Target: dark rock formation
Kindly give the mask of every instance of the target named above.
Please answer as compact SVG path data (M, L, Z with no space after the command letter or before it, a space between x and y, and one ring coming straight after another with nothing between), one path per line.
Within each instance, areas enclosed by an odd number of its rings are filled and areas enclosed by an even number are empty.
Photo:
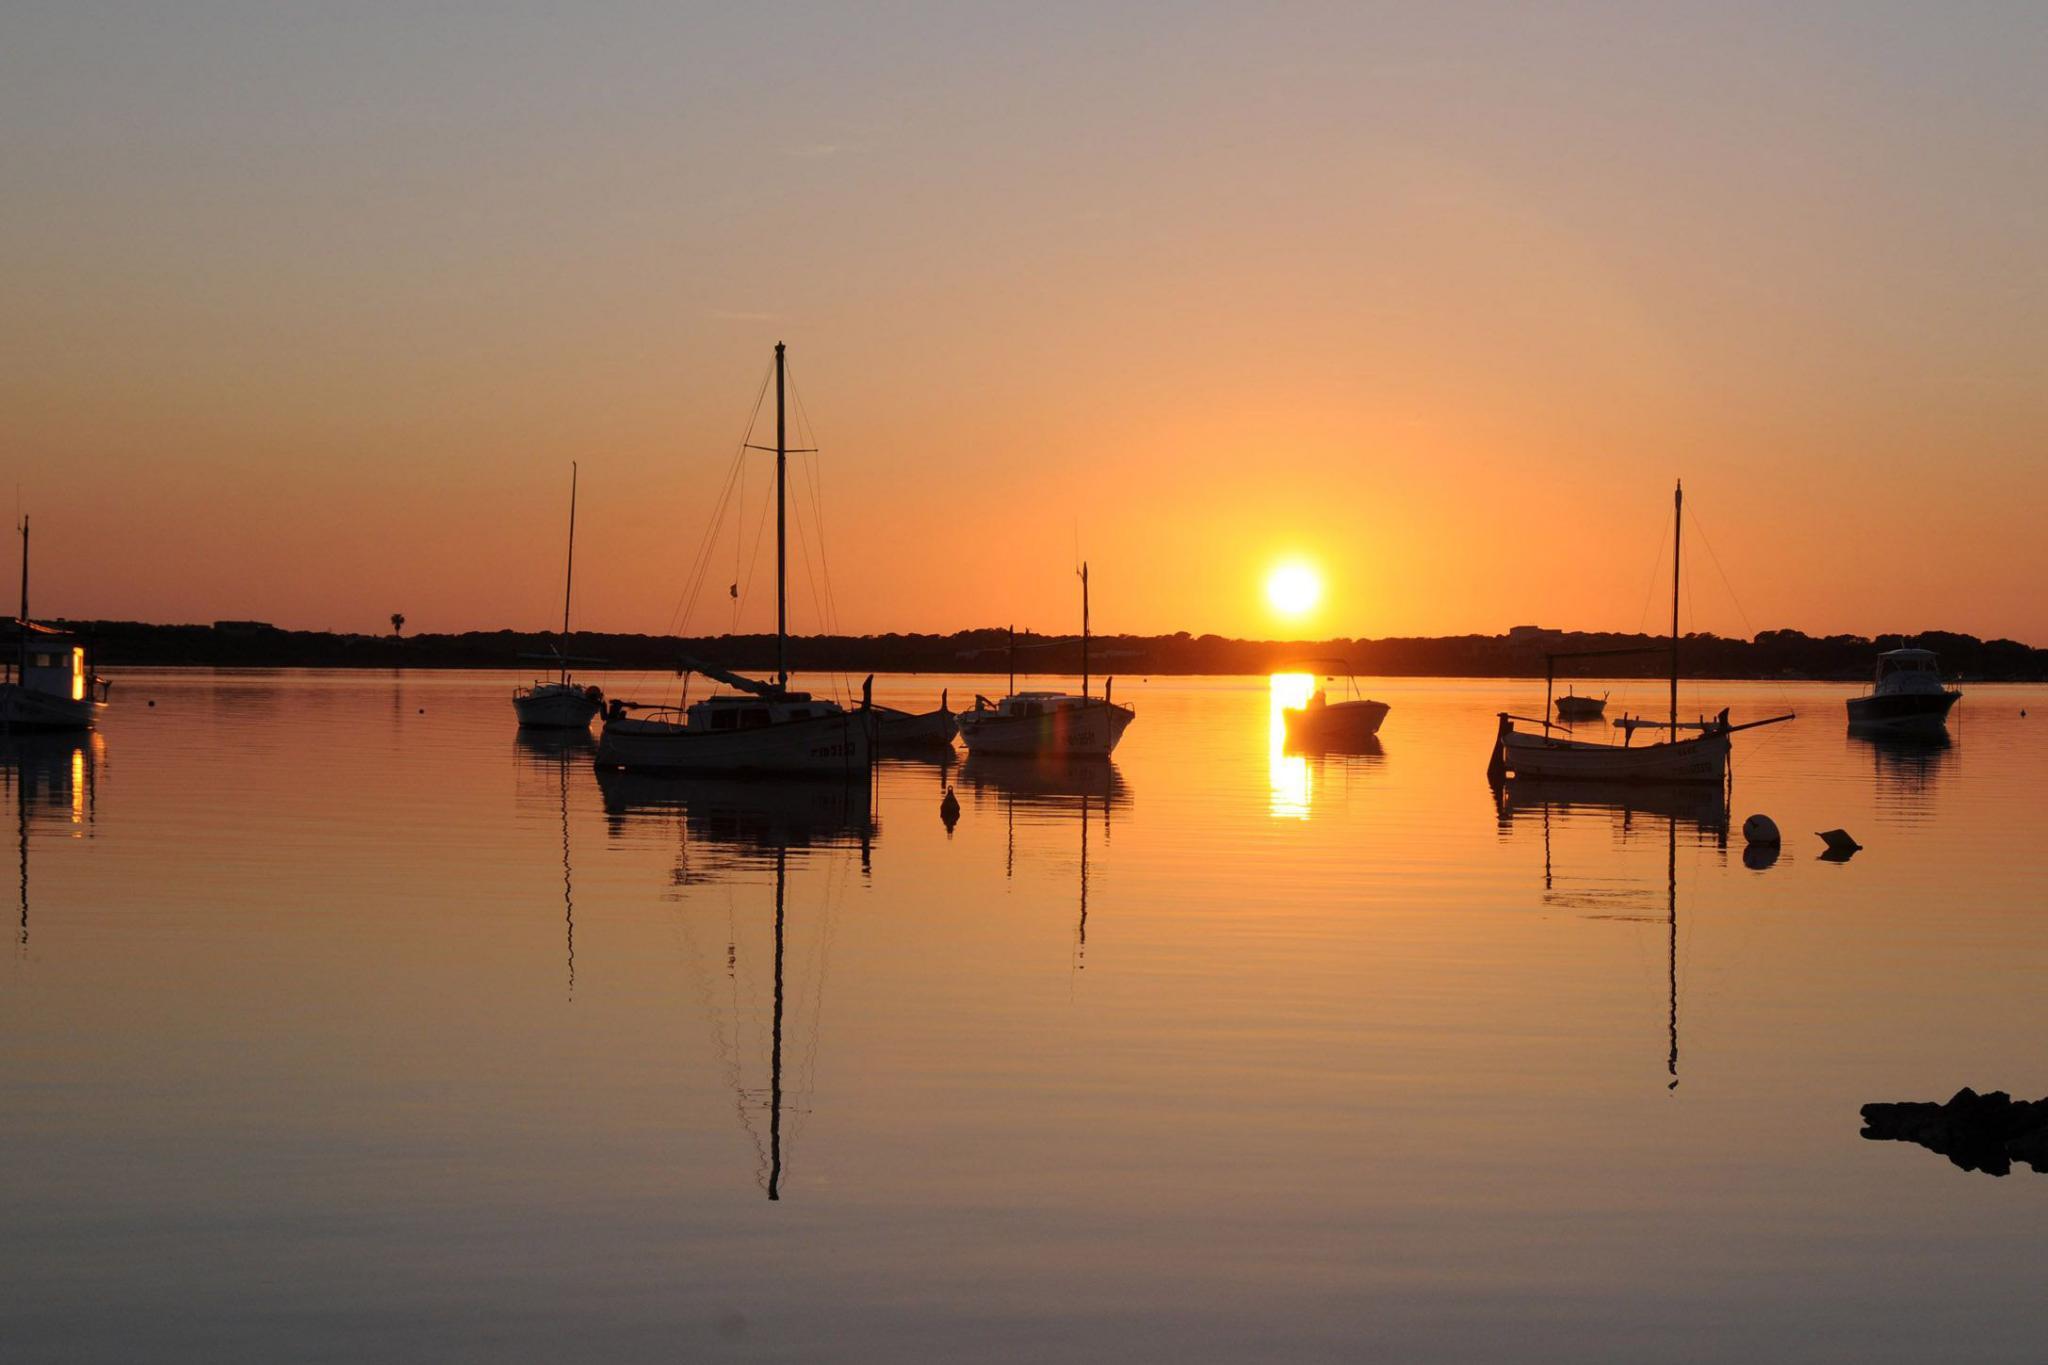
M2015 1102L2002 1090L1980 1095L1965 1086L1945 1104L1929 1102L1873 1103L1862 1106L1864 1139L1915 1142L1945 1156L1964 1171L1981 1171L1996 1176L2008 1175L2014 1160L2026 1164L2038 1173L2048 1173L2048 1099Z

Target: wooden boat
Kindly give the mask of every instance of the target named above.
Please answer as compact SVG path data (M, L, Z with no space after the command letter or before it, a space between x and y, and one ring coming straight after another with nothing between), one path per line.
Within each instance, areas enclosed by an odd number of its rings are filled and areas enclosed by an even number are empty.
M1791 713L1736 725L1725 708L1716 716L1683 723L1678 719L1680 550L1683 506L1682 485L1674 492L1674 561L1668 719L1661 722L1626 716L1612 722L1623 738L1620 744L1565 738L1547 716L1532 719L1499 712L1496 738L1488 774L1494 779L1675 783L1726 781L1732 733L1793 719ZM1666 731L1671 737L1638 745L1632 743L1638 729ZM1571 657L1642 652L1638 650L1588 651ZM1517 720L1540 726L1535 732L1516 728ZM1698 733L1681 738L1687 729Z
M943 690L939 708L929 712L913 713L893 707L873 706L876 744L880 752L920 752L938 750L950 751L958 730L957 720L948 703L948 693Z
M1080 567L1083 611L1081 696L1052 691L1015 692L1013 631L1011 692L998 703L977 695L974 708L958 716L959 735L970 753L1022 756L1105 757L1112 752L1135 717L1134 711L1112 701L1113 678L1106 680L1102 698L1091 696L1088 669L1089 624L1087 564Z
M1579 695L1568 691L1567 696L1555 698L1555 710L1559 719L1566 721L1595 720L1603 715L1607 700L1607 694L1596 697Z
M1943 687L1935 654L1923 649L1903 648L1879 654L1871 692L1846 700L1849 726L1860 731L1921 734L1946 733L1946 715L1963 694L1959 690Z
M537 680L531 686L514 690L513 705L521 728L587 731L590 721L603 709L603 693L597 686L577 686L571 678L567 644L570 622L576 503L577 466L572 461L572 483L562 631L559 646L550 658L559 664L559 676L552 680Z
M1333 752L1351 751L1374 739L1390 708L1387 703L1362 697L1346 664L1347 696L1336 702L1329 702L1325 689L1317 687L1304 706L1284 708L1281 713L1287 746L1294 749Z
M17 647L6 660L0 678L0 733L57 732L90 729L107 704L111 684L93 671L89 643L71 633L35 623L29 615L29 522L25 516L19 527L22 543L20 611L14 623Z
M706 663L687 660L684 674L701 673L738 691L680 705L648 705L615 698L608 704L595 762L601 767L650 772L802 775L847 778L866 773L874 752L873 717L866 704L852 712L833 701L790 690L787 663L787 599L785 346L777 342L774 362L776 405L776 490L777 676L773 682L749 678Z

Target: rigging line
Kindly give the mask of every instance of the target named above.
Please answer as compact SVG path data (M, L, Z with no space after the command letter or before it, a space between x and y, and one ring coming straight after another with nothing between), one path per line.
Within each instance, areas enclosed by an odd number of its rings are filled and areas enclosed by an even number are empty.
M716 551L717 533L740 473L740 462L744 459L746 443L755 426L773 368L772 362L764 374L748 419L734 455L734 465L728 473L727 485L715 507L712 520L693 560L693 568L685 594L670 617L670 634L677 634L679 624L685 624L692 613L712 556Z
M799 429L806 448L803 465L806 487L812 506L813 525L810 531L817 539L818 572L822 580L823 592L820 598L815 585L813 591L826 634L838 634L840 627L825 540L820 444L801 392L786 365L785 373L795 405ZM832 675L843 697L851 697L850 675L835 671Z
M1696 509L1688 508L1688 514L1692 517L1696 535L1707 550L1731 602L1734 606L1752 643L1758 634L1753 621L1733 587L1732 582L1705 531ZM1784 688L1782 677L1773 680L1774 691L1784 709L1789 711L1794 709L1789 695Z

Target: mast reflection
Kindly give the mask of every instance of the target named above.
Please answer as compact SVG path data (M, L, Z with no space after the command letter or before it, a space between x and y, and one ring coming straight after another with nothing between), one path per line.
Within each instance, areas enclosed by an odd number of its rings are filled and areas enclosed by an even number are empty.
M766 1090L749 1087L744 1079L743 926L735 905L720 959L727 987L726 1000L703 971L690 914L680 922L713 1028L713 1042L735 1096L740 1124L757 1146L757 1178L770 1202L782 1200L787 1150L803 1109L791 1103L786 1035L794 1001L789 986L789 882L792 862L808 858L825 863L825 905L819 920L818 966L807 994L812 995L811 1042L793 1047L801 1070L806 1058L814 1064L834 893L844 884L832 875L833 850L856 851L863 876L871 871L873 845L879 834L866 781L852 783L664 777L600 768L596 773L609 830L617 838L647 832L670 833L679 841L672 881L675 896L702 906L702 890L715 885L737 886L770 872L772 909ZM765 1140L754 1116L763 1107L767 1115Z
M960 770L961 787L970 794L977 809L991 803L1001 803L1006 828L1005 879L1014 878L1018 816L1022 812L1025 824L1060 824L1073 816L1079 826L1078 912L1073 963L1074 971L1085 969L1089 896L1090 858L1089 832L1095 811L1100 810L1102 839L1110 839L1113 811L1130 806L1131 794L1114 762L1102 760L1016 758L971 754Z
M33 829L63 829L71 838L90 838L96 829L97 771L104 758L105 738L98 731L81 734L49 735L21 734L0 736L0 784L11 794L15 808L18 861L18 947L26 951L31 921L30 854Z
M587 732L520 729L515 736L516 751L536 770L553 771L560 830L567 991L570 999L574 998L576 968L573 875L569 813L569 776L571 767L587 760L594 751L594 743Z
M1500 784L1492 788L1500 837L1511 838L1520 823L1534 823L1540 831L1543 849L1543 903L1573 909L1595 918L1640 922L1652 919L1642 912L1643 883L1560 877L1554 870L1553 829L1589 819L1608 820L1616 844L1625 844L1661 826L1665 834L1664 894L1661 919L1665 929L1667 992L1667 1091L1679 1085L1680 1028L1677 852L1681 825L1688 827L1688 842L1726 854L1729 828L1726 788L1715 786L1703 791L1687 786L1646 786L1635 788L1550 782L1538 784Z

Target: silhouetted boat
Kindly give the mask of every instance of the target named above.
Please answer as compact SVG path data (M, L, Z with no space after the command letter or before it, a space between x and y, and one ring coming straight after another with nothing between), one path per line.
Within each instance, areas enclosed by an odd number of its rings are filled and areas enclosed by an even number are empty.
M0 676L0 733L83 730L91 728L99 711L105 708L111 685L92 671L89 645L71 633L33 623L29 613L29 521L24 516L19 528L22 544L20 606L14 625L17 646L5 663L6 673Z
M572 484L562 630L557 650L551 655L541 656L559 664L559 677L553 680L538 680L529 687L514 690L513 703L520 726L529 728L587 730L590 722L602 709L603 695L600 688L578 686L572 682L567 647L570 623L576 502L577 466L572 461Z
M1023 756L1104 757L1113 751L1135 716L1131 709L1112 703L1113 678L1106 680L1102 699L1090 696L1088 665L1089 636L1088 571L1085 562L1080 569L1083 613L1081 696L1051 691L1014 691L1014 634L1010 693L997 704L977 695L974 709L958 715L959 734L970 753Z
M1569 691L1566 696L1555 699L1555 711L1560 720L1573 721L1598 719L1603 715L1607 700L1606 694L1596 697L1578 695Z
M1685 723L1678 720L1680 548L1682 533L1682 485L1674 493L1674 563L1670 657L1670 704L1668 721L1654 721L1625 716L1612 723L1624 736L1620 744L1571 739L1554 734L1552 720L1501 713L1488 775L1516 780L1555 780L1665 783L1726 781L1732 733L1793 719L1789 714L1738 724L1731 723L1726 708L1715 717ZM1637 746L1631 742L1637 729L1666 730L1673 737ZM1575 657L1642 652L1637 650L1588 651ZM1543 727L1537 733L1516 729L1518 719ZM1699 731L1695 737L1677 738L1683 730Z
M873 718L866 706L851 712L833 701L790 690L787 663L786 441L785 348L779 341L775 348L776 434L776 487L777 677L773 683L748 678L707 663L686 660L687 668L737 689L741 695L717 695L682 706L654 706L613 699L608 707L597 756L599 766L653 772L717 772L849 777L865 772L873 755Z
M897 753L942 750L950 752L958 730L957 719L950 709L948 692L943 691L939 707L931 712L914 713L891 707L878 706L872 707L877 747L883 753Z
M1931 733L1945 730L1946 716L1963 693L1942 685L1936 656L1930 651L1914 648L1902 648L1879 654L1871 692L1846 700L1849 726L1864 731L1908 733Z
M1323 687L1316 687L1303 707L1286 707L1281 713L1287 743L1290 748L1332 752L1345 752L1362 746L1375 737L1390 708L1386 703L1362 697L1346 662L1347 697L1332 704ZM1345 662L1340 659L1320 662Z

